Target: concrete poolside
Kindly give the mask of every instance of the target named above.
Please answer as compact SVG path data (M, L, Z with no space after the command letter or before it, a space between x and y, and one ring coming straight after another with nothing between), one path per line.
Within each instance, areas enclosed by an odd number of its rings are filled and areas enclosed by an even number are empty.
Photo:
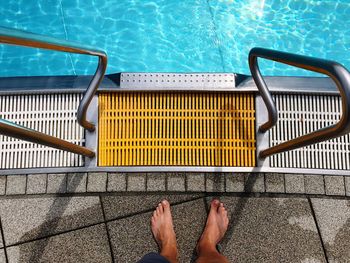
M171 203L180 252L180 262L190 262L194 257L193 249L204 225L209 203L214 196L218 196L226 205L231 219L229 230L220 248L230 261L241 262L350 262L350 179L339 176L321 176L254 174L250 175L234 174L180 174L119 174L91 173L93 174L28 175L0 177L0 217L1 221L0 262L41 262L135 262L144 254L157 249L150 232L149 219L156 204L166 197Z

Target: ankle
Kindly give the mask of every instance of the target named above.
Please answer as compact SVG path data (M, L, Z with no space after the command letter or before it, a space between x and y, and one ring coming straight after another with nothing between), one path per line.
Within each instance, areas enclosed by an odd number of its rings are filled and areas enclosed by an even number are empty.
M160 251L160 255L161 255L166 258L169 262L174 263L178 262L178 256L177 249L171 248L173 249L162 249L161 253Z
M217 252L216 243L211 241L207 239L201 239L198 243L196 249L198 254L201 254L203 252Z

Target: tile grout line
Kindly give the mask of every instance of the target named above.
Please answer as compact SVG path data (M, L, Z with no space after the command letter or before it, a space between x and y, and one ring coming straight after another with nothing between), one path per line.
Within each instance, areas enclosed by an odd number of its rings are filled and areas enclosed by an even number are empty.
M316 227L318 235L319 236L322 248L326 262L329 263L329 259L328 258L327 253L322 237L319 226L317 220L315 212L310 197L307 197L311 211Z
M153 207L151 208L136 212L127 214L128 215L120 216L106 220L105 222L108 223L113 221L125 219L138 215L147 213L152 212L155 210L155 207ZM174 206L183 204L189 202L195 201L205 197L206 196L200 196L195 198L182 201L171 203L171 206Z
M68 187L68 173L65 173L64 179L65 177L64 181L65 179L65 186L64 193L67 193Z
M347 191L348 191L346 183L347 183L346 178L347 177L343 176L343 182L344 180L343 184L344 182L344 187L345 195L343 196L347 196Z
M6 174L5 179L5 185L4 196L7 196L7 183L8 177Z
M28 188L27 190L28 186L28 174L26 174L25 177L26 177L26 181L25 185L24 194L27 195L27 192Z
M28 243L39 241L41 240L50 238L61 235L76 231L82 230L87 228L96 226L105 223L102 221L100 222L98 222L83 226L78 227L73 229L67 230L61 232L49 234L45 236L31 239L25 241L17 242L13 244L5 246L8 248L21 245Z
M128 182L129 176L127 172L125 175L125 192L128 192L129 183Z
M152 195L161 194L169 194L173 195L184 194L204 194L219 193L223 195L228 196L255 195L255 192L228 192L220 191L216 192L194 191L160 191L156 192L136 191L116 191L114 192L85 192L77 193L73 192L65 193L41 193L30 195L23 194L5 195L0 196L0 200L6 200L13 199L21 197L26 199L32 198L55 197L73 197L75 196L84 197L100 195L105 196L112 196L116 195L125 194L126 196L144 194ZM263 197L284 198L288 197L291 198L307 197L314 198L335 199L338 200L350 200L350 196L342 195L331 195L317 194L295 193L283 193L263 192L259 192L259 196Z
M88 190L88 185L89 177L89 173L87 173L85 185L85 189L86 189L85 193L89 193Z
M46 173L46 182L45 193L43 194L46 194L48 190L48 179L49 175L50 174Z
M7 248L5 242L4 233L2 225L1 217L0 219L0 226L1 236L3 243L3 247L5 256L6 262L10 262L8 261Z
M102 213L104 221L104 223L107 235L108 243L109 245L111 258L113 263L115 262L113 251L113 249L111 241L109 232L106 219L104 208L101 195L99 195L99 197Z
M213 28L215 33L215 37L218 42L219 43L219 36L218 36L216 24L214 19L214 15L211 6L210 8L209 0L206 0L206 1L211 18L213 24ZM224 62L223 53L220 46L218 43L218 50L222 65L223 70L225 73L225 66Z
M165 191L168 191L168 175L169 174L165 173Z
M107 171L106 176L106 182L105 189L107 189L103 192L109 192L108 189L109 178L109 174ZM102 206L102 201L101 204Z

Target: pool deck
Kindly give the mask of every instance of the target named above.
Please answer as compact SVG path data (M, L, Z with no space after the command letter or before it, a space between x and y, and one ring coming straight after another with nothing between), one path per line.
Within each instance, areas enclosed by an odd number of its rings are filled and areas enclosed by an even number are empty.
M334 176L275 174L216 174L162 174L117 174L93 173L91 174L29 175L0 177L0 217L1 221L0 262L55 262L135 262L148 252L157 251L157 247L151 235L149 221L153 210L159 201L165 198L169 200L171 204L180 253L180 262L191 262L196 257L193 250L205 223L209 202L214 197L218 197L224 202L229 213L230 221L229 229L220 246L221 251L232 262L350 262L350 178Z

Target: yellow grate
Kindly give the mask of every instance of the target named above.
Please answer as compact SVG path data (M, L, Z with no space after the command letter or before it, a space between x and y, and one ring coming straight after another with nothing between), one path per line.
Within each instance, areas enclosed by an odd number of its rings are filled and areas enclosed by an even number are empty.
M254 96L250 94L224 93L188 93L174 92L170 93L152 92L148 93L129 92L121 93L100 93L99 98L99 166L251 166L255 166L255 121Z

